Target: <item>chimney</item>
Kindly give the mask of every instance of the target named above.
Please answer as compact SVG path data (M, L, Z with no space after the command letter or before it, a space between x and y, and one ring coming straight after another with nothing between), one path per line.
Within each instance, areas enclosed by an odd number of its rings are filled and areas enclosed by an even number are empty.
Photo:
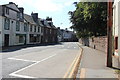
M56 28L59 29L60 29L60 27Z
M37 22L38 18L38 13L33 13L32 11L31 16L32 16L34 21Z
M66 31L69 29L65 28Z
M15 4L13 2L9 2L9 4Z
M46 20L52 22L52 18L48 17L47 16Z
M24 13L24 8L22 7L17 8L19 9L21 13Z

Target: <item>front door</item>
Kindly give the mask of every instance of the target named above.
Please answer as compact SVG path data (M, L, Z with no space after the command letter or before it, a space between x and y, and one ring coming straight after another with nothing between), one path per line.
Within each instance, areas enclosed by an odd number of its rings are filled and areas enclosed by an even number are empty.
M5 34L4 39L4 46L9 46L9 34Z

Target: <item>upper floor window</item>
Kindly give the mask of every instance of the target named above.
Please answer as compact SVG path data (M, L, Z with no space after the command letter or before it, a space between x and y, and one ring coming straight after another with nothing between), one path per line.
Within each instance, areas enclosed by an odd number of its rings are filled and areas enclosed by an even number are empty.
M10 26L10 19L6 18L5 19L4 24L4 28L5 30L9 30Z
M20 13L17 12L17 18L20 18Z
M16 21L16 31L20 31L20 22L18 21Z
M48 31L46 28L46 33L47 35Z
M23 16L23 15L24 14L20 13L20 17L22 20Z
M30 25L30 32L32 32L32 25Z
M8 16L9 14L9 8L5 8L5 12Z
M36 26L34 26L34 32L36 32Z
M40 32L40 27L38 27L38 32Z
M27 23L24 23L24 31L27 32Z
M52 29L50 29L50 35L52 33Z

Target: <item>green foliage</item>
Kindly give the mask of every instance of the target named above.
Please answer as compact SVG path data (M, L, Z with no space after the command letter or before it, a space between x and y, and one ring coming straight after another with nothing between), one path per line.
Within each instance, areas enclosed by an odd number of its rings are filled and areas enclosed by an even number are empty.
M98 2L100 3L96 2L80 2L75 4L76 8L76 10L72 12L71 10L68 14L70 15L70 21L71 21L73 25L70 27L75 30L76 30L78 36L80 37L84 37L97 36L105 36L107 33L107 3L103 2Z

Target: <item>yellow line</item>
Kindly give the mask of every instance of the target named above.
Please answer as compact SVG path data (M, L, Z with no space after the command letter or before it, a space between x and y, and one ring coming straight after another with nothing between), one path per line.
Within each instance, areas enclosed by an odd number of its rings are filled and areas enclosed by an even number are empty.
M63 78L68 78L69 73L76 60L78 55L77 55L68 69Z
M78 45L81 49L80 54L77 55L68 69L63 78L74 78L75 76L75 72L78 68L77 69L78 63L80 60L82 56L83 50L83 48Z
M73 78L74 72L77 66L79 59L80 55L78 55L77 60L76 60L74 65L68 78Z

